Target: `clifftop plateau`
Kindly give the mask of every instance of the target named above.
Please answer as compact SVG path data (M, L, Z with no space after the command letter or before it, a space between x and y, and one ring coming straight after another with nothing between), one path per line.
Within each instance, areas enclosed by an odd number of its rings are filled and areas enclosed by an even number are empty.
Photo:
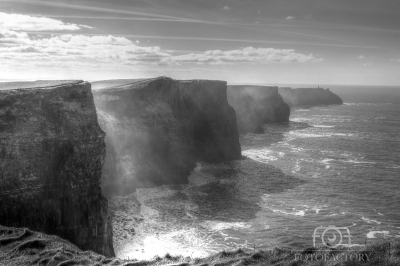
M0 93L0 224L7 226L21 226L51 234L55 234L68 240L85 250L89 249L108 256L114 256L111 225L109 220L107 199L101 194L100 182L101 172L105 154L104 133L98 125L90 84L82 81L39 81L30 83L2 83Z

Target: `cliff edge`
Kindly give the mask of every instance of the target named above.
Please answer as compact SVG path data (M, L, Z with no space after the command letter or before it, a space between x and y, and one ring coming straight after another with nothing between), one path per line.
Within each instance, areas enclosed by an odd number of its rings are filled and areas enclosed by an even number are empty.
M241 158L241 151L235 113L226 100L226 83L221 81L179 81L164 77L148 79L102 89L94 91L94 97L99 116L100 127L107 133L106 141L107 149L106 161L103 171L102 183L106 195L128 193L139 187L151 187L166 184L179 184L188 182L187 178L195 166L196 161L219 162Z
M343 104L343 100L337 95L332 92L328 89L318 88L301 88L295 89L284 87L279 88L279 92L282 96L283 100L291 107L307 107L323 105L339 105Z
M230 266L256 266L263 265L267 266L288 265L305 265L309 266L332 265L374 266L379 265L400 265L400 239L369 241L367 246L362 245L349 248L345 246L330 248L324 246L303 248L303 250L276 247L271 250L253 250L253 248L240 249L233 251L224 251L202 258L196 258L166 255L162 257L156 257L150 261L126 260L115 258L108 258L89 251L84 252L72 244L58 237L43 234L23 228L0 227L0 262L4 265L11 265L26 266L37 265L50 266L55 265L106 266L149 266L172 265L205 266L225 265Z
M247 85L228 85L228 102L235 109L238 119L238 124L240 133L263 133L262 125L270 123L287 122L289 121L290 112L290 108L283 100L281 96L278 92L278 87L259 86Z
M99 127L90 84L82 81L40 81L28 83L26 82L1 84L0 88L0 224L7 226L20 226L47 233L57 235L70 241L83 250L91 250L107 256L114 256L111 225L108 213L108 202L101 192L100 181L105 154L104 132Z

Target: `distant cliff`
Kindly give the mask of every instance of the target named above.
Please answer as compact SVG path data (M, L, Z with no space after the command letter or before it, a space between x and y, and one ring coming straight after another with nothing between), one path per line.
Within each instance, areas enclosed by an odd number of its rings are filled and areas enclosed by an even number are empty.
M290 108L283 100L281 96L278 92L278 87L257 86L249 85L228 85L228 103L235 109L238 119L238 124L240 133L263 133L262 125L267 123L288 122L290 114Z
M98 112L100 125L107 135L106 139L107 151L106 161L103 172L103 187L106 194L131 192L135 187L149 187L164 184L186 183L188 176L193 169L197 160L209 162L219 162L241 158L241 151L235 113L232 107L228 105L226 93L226 83L221 81L178 81L162 77L154 79L142 80L131 83L98 90L93 93Z
M339 105L343 104L342 99L337 95L333 93L328 89L318 88L303 88L293 89L284 87L286 88L279 88L279 92L282 96L284 101L291 107L309 106L328 105Z
M77 81L53 82L40 81L32 83L17 83L1 84L0 89L0 224L8 226L22 226L50 234L55 234L68 240L84 250L92 250L107 256L114 256L111 225L108 214L108 206L106 198L102 195L100 185L101 172L105 154L104 133L98 125L96 112L89 83Z

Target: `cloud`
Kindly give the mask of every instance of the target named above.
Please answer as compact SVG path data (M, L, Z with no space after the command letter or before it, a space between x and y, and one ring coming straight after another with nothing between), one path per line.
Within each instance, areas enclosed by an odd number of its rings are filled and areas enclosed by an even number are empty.
M363 64L364 68L366 66L371 66L373 64L371 63L365 63Z
M0 29L6 29L16 31L74 31L79 30L82 28L92 28L85 25L81 25L65 23L61 21L45 17L36 17L27 15L19 14L11 14L3 12L0 12Z
M38 30L50 32L62 30L74 31L81 29L82 25L66 24L60 21L43 17L33 17L24 15L0 13L0 60L4 66L30 67L35 66L71 66L90 67L94 69L98 67L107 67L128 68L134 65L176 65L191 64L195 65L202 64L218 65L247 64L286 63L319 62L323 58L317 58L312 55L299 53L292 49L258 48L249 47L233 50L211 50L203 52L197 51L190 53L186 52L180 55L173 55L177 51L169 50L164 50L157 46L144 46L138 41L119 36L105 35L62 34L48 35ZM22 32L37 30L37 34Z
M28 34L23 32L22 33L9 30L5 28L0 27L0 43L6 44L19 43L24 42L29 40Z
M223 9L225 10L229 10L231 8L228 6L224 6Z
M356 58L360 59L364 59L365 58L364 55L361 55Z
M2 63L7 64L22 65L46 65L50 64L59 65L64 62L83 62L90 63L94 66L101 64L123 65L144 64L164 64L163 59L171 56L168 52L162 51L158 46L140 46L136 43L124 37L106 36L95 36L75 35L67 34L45 38L31 38L24 34L7 30L0 30L0 42L8 41L9 45L0 47L0 56Z
M293 63L316 62L322 61L322 58L316 58L311 54L308 55L295 52L293 49L256 48L247 47L242 49L225 51L217 50L210 50L203 53L194 53L183 55L169 57L164 59L170 61L180 64L181 63L212 64L228 64L257 63Z
M116 65L123 66L139 64L165 64L163 58L171 56L169 52L163 51L158 46L140 46L138 41L132 41L124 37L109 36L98 35L90 36L78 34L74 35L70 34L51 35L29 34L23 31L45 31L49 32L56 31L74 31L84 28L92 28L88 26L73 24L66 24L61 21L43 17L35 17L18 14L9 14L0 12L0 60L4 65L25 66L39 65L44 66L52 65L57 66L79 63L86 65L98 66L104 64Z
M285 19L289 20L294 19L296 18L292 16L287 16Z
M391 60L389 61L400 62L400 58L398 59L389 59Z

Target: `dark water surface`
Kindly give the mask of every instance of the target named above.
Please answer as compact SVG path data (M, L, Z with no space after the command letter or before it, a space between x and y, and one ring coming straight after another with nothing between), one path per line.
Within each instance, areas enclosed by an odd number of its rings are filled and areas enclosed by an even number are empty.
M269 249L275 246L301 248L313 245L313 234L316 227L330 225L349 228L352 244L364 244L365 240L374 241L380 238L395 238L400 236L400 103L346 103L342 106L334 106L292 110L291 123L265 125L265 135L248 134L241 137L242 150L247 159L216 165L199 164L190 177L190 184L186 186L166 186L136 191L142 206L141 213L145 220L137 229L135 239L117 250L117 255L123 257L149 258L167 253L184 255L201 256L220 251L241 248Z

